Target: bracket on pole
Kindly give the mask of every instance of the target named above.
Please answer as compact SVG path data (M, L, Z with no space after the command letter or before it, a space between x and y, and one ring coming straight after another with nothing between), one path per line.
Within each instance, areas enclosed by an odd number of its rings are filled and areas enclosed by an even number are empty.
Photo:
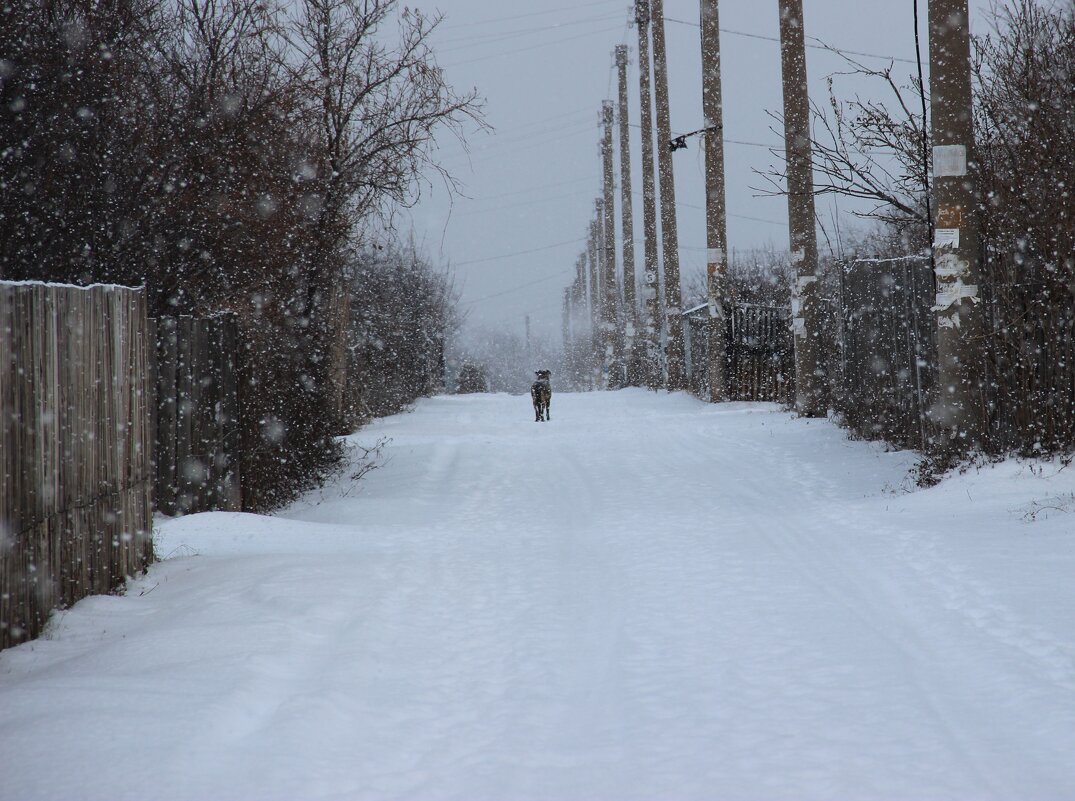
M687 138L705 133L712 130L721 130L723 125L710 125L682 135L674 137L669 141L669 148L671 152L681 149L687 149Z

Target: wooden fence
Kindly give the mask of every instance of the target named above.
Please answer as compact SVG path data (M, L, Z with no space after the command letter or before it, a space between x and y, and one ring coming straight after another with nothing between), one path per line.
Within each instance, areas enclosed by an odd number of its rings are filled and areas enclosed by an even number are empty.
M110 286L82 288L61 285L0 283L0 594L0 649L38 635L54 607L71 604L88 594L108 592L152 561L151 504L153 441L150 405L154 396L148 370L150 343L144 291Z
M732 307L726 321L725 367L728 384L728 400L765 401L790 403L793 396L794 362L787 310L775 307L739 304ZM687 314L686 334L689 357L689 385L692 392L700 397L708 398L708 341L706 330L709 320L707 306Z
M241 510L240 463L241 441L237 361L239 329L235 315L222 314L207 318L160 318L152 322L156 339L154 369L157 392L156 415L156 501L158 511L170 515L216 510Z

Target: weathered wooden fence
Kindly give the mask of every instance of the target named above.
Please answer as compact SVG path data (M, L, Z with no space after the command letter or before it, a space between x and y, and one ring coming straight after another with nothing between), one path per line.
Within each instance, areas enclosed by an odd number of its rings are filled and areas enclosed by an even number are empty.
M728 382L728 400L786 402L792 401L794 365L788 310L775 307L739 304L732 307L726 321L725 369ZM700 307L686 314L686 330L689 358L689 387L694 394L704 398L709 398L708 373L708 338L705 331L709 322L708 307Z
M150 338L144 290L107 286L80 288L60 285L0 283L0 574L0 649L38 635L54 606L71 604L88 594L108 592L152 561L151 508L153 437L151 428L153 389L149 379Z
M237 363L239 328L235 314L221 314L207 318L180 317L156 319L153 323L157 343L154 362L156 389L156 501L158 511L170 515L216 510L241 510L240 459L241 438Z

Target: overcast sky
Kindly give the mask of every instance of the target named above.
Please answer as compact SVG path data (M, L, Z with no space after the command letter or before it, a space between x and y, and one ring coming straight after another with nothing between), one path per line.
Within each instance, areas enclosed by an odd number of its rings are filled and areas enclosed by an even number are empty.
M601 100L617 95L612 49L623 42L630 46L629 88L634 190L641 188L637 34L626 0L583 0L573 5L560 0L441 0L435 7L447 17L434 39L438 60L457 89L477 88L487 100L487 118L494 131L472 135L468 154L450 138L443 141L439 160L462 182L466 196L453 199L436 183L406 216L434 259L452 263L471 330L484 326L522 332L526 314L537 333L559 336L563 288L572 280L576 256L583 249L595 198L601 193L598 120ZM768 113L782 109L776 0L720 0L729 246L735 250L787 246L785 199L755 196L762 180L751 172L775 163L768 147L782 144ZM914 73L913 0L804 0L807 45L823 41L838 48L895 58L899 76ZM672 133L692 131L702 126L698 0L665 0ZM705 271L703 158L697 137L675 155L681 266L684 277ZM836 55L814 46L807 51L812 100L824 102L827 97L826 76L847 67ZM641 202L635 194L636 263L641 263ZM987 0L972 0L972 28L982 24L980 12ZM829 200L819 204L819 214L827 220L834 213ZM919 0L925 60L925 0ZM885 60L862 57L864 63L883 67ZM844 81L847 93L858 88Z

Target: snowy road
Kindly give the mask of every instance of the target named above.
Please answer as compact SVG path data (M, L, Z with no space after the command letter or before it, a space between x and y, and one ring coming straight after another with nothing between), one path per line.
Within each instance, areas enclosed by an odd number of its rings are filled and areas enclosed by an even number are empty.
M533 424L528 397L442 396L356 435L364 446L388 435L390 461L356 486L344 481L277 517L213 513L166 522L157 539L161 562L124 597L91 598L58 618L48 639L0 653L0 799L571 799L1075 799L1075 468L1010 463L957 477L930 491L903 492L912 457L853 442L828 422L798 420L767 405L705 405L690 398L633 391L554 396L551 424Z

